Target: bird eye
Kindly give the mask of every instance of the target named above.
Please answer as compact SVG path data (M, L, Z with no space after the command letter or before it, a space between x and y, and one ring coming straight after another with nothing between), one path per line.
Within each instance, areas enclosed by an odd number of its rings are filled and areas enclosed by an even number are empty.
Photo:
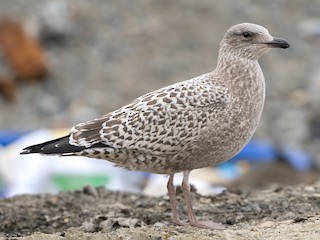
M242 34L244 38L248 38L252 36L253 34L250 32L243 32Z

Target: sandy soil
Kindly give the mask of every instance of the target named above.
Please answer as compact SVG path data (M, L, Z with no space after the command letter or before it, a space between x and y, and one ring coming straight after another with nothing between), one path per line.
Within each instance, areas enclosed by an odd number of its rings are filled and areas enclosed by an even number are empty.
M243 190L234 188L216 196L202 196L193 191L195 213L203 219L210 219L224 224L228 227L225 231L204 230L186 226L172 226L170 208L167 196L157 198L133 194L108 191L103 188L94 188L88 186L79 191L65 192L55 195L44 194L40 195L24 195L0 201L0 239L67 239L320 239L320 180L312 185L303 185L296 187L280 187L276 185L271 185L263 190ZM183 209L183 202L179 193L180 208ZM185 213L182 209L181 214L185 218Z

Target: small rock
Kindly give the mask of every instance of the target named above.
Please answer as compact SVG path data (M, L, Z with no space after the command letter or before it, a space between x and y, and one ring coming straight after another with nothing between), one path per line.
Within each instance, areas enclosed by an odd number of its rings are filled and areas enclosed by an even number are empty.
M296 217L294 220L293 218L293 223L297 223L306 221L308 219L305 217L301 217L300 216Z
M162 222L157 222L152 226L161 228L165 226L166 226L166 224Z
M131 228L143 225L140 223L139 225L139 221L138 219L128 218L124 218L118 217L120 218L110 218L106 220L101 222L99 226L100 226L102 232L108 232L113 229L115 229L121 227L127 227Z
M262 210L261 209L257 203L253 203L251 206L252 209L254 213L261 213Z
M138 219L130 218L118 218L117 221L120 226L129 227L131 227L132 228L137 226L139 221Z
M82 224L82 228L84 232L95 232L96 227L94 225L92 222L85 222Z
M246 205L246 206L241 207L241 211L244 212L251 212L252 211L252 207L250 205Z
M265 228L269 228L275 225L276 224L272 221L267 221L265 222L264 222L258 225L260 227Z
M167 201L160 201L158 202L158 206L162 207L160 206L165 206L167 203Z
M106 220L101 222L100 225L99 225L102 230L100 231L105 233L108 232L113 229L114 225L115 225L115 221L112 219L108 219Z
M211 203L211 199L209 198L201 197L199 200L200 203L207 204Z
M305 186L304 189L305 191L310 192L315 192L315 188L312 186Z
M294 218L296 216L293 212L289 211L290 212L286 212L284 216L286 217L284 218L290 219Z
M232 225L236 224L236 223L235 219L228 219L224 222L228 225Z
M236 223L237 222L243 219L244 217L244 215L242 214L238 214L235 218Z
M82 191L83 191L84 194L91 196L95 198L99 198L97 197L99 196L97 190L91 185L88 185L84 186Z
M117 209L122 211L125 210L126 210L130 207L128 205L124 205L123 203L118 202L112 205L112 207L113 209Z

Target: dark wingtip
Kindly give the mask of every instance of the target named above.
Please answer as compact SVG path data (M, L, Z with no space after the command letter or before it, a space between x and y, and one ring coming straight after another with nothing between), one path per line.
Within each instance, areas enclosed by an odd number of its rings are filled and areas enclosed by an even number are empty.
M34 146L30 146L25 148L24 148L22 152L20 152L20 155L22 155L34 153L40 153L39 148L35 148Z
M70 144L69 141L69 136L70 135L55 139L49 141L34 145L29 146L23 149L23 151L19 154L24 155L29 154L38 153L46 155L61 155L66 153L70 153L79 152L86 148L82 146L75 146Z
M20 155L32 154L35 153L46 154L50 154L50 150L47 152L44 151L44 147L48 146L53 144L53 149L55 149L54 144L55 146L55 143L68 138L68 136L65 136L60 138L38 144L29 146L24 148L22 152L20 152Z
M29 149L24 149L24 151L20 152L20 155L23 155L31 153L31 150Z

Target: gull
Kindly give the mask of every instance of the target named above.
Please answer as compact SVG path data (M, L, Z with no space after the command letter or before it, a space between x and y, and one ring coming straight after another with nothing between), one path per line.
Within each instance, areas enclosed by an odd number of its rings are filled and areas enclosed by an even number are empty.
M176 194L176 188L173 182L175 173L183 172L183 178L181 186L187 209L189 225L201 228L218 229L225 228L222 224L209 221L201 221L196 218L193 209L189 181L189 175L191 170L217 165L230 159L238 153L248 142L257 128L263 109L265 97L265 80L257 59L272 48L289 48L290 44L286 40L272 37L266 28L252 23L242 23L229 28L225 34L220 44L217 65L214 71L154 91L137 98L128 104L99 118L75 125L67 136L27 147L21 154L39 153L45 155L76 156L83 156L111 161L117 166L133 170L169 175L167 187L171 205L173 222L177 225L187 224L180 220L177 209Z

